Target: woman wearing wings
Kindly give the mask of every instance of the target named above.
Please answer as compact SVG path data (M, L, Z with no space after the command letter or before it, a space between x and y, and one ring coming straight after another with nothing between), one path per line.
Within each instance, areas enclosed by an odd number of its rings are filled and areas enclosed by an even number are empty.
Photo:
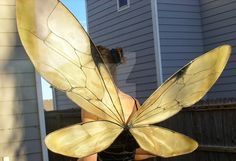
M200 100L214 84L223 70L227 62L231 52L231 47L228 45L221 46L195 59L182 68L162 84L142 105L134 104L135 100L119 91L100 53L88 35L76 19L60 1L56 0L16 0L17 23L18 29L22 43L28 55L36 69L44 78L56 88L65 92L68 97L86 111L90 115L96 116L97 120L73 125L53 132L46 137L45 141L48 148L52 151L64 155L77 158L83 158L103 151L107 152L117 144L124 144L125 151L131 152L128 158L120 158L120 160L130 160L130 156L134 157L133 153L137 148L141 148L149 154L162 157L172 157L192 152L198 146L197 142L188 137L173 131L152 125L165 120L179 112L183 108L188 107ZM108 161L111 158L101 158ZM132 143L130 147L126 142Z
M135 140L130 136L132 135L121 135L121 136L117 138L109 148L101 152L97 155L97 154L92 155L79 160L80 161L97 161L95 160L103 161L108 160L112 161L119 160L140 160L145 159L151 157L156 157L139 148ZM123 55L122 49L120 48L110 50L102 46L97 46L97 48L100 53L102 57L104 62L108 68L114 81L116 81L116 66L125 62L125 59ZM140 105L138 101L132 97L124 93L118 89L118 95L124 112L125 122L129 122L128 121L131 115L137 111ZM96 116L89 113L83 110L82 111L82 118L83 122L86 122L100 120Z

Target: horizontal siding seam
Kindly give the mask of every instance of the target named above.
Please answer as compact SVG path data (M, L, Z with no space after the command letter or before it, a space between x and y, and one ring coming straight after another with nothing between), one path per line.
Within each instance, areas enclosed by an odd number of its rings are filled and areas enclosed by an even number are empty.
M98 30L102 30L110 27L112 27L116 25L122 23L118 21L116 21L118 22L111 25L108 25L104 26L104 23L97 24L93 27L90 27L89 31L90 29L90 31L94 29L92 28L96 29L97 27L97 26L101 25L105 27ZM121 22L125 22L131 20L140 16L144 16L142 15L147 14L151 12L149 11L139 14L137 14L134 16L126 19ZM89 32L92 34L99 31L95 30L93 32ZM127 25L125 26L131 26L129 25L131 24ZM140 20L140 22L142 21L144 20Z
M146 75L145 75L135 76L134 77L128 76L128 79L118 79L118 81L128 81L135 80L139 78L144 78L144 76L146 77L145 78L149 77L153 77L153 76L152 72L150 75L150 73ZM130 75L132 75L131 73Z
M183 40L203 40L200 38L181 38L182 41ZM170 38L162 37L159 39L163 40L161 39L172 40L179 40L180 38Z
M152 32L150 32L148 33L143 34L136 36L134 36L128 39L129 40L124 40L126 41L127 41L138 38L142 36L145 36L149 34L152 34ZM123 40L119 41L116 41L113 43L108 44L110 43L106 44L109 46L113 44L124 42L125 41ZM106 40L105 40L101 41L99 42L102 43L106 42ZM122 34L122 36L123 36L123 35ZM153 39L153 38L152 37L152 39Z
M113 30L109 32L103 33L100 35L96 35L98 36L93 37L93 39L99 38L99 37L108 35L115 32L115 31L122 30L126 29L127 27L128 26L123 26L125 27L122 27L117 30ZM146 23L144 22L149 21L152 19L147 19L141 22L138 22L131 25L137 25L141 23ZM99 33L97 32L92 32L94 33L90 33L91 35L95 33ZM138 28L138 29L142 29L145 27L140 27L142 28ZM150 26L145 26L148 27ZM106 29L105 27L104 29Z
M205 12L216 9L226 6L233 3L236 3L236 2L229 2L222 5L219 5L219 6L207 9L204 10L204 12ZM213 0L213 2L214 2L214 1Z
M202 1L200 4L200 6L202 6L206 5L215 1L216 0L212 0L208 2Z
M179 32L181 35L181 33L185 34L186 33L194 33L192 34L197 33L195 34L203 33L201 31L197 32L198 31L191 31L193 32L189 31L186 32L182 31L177 31L179 35ZM176 33L176 31L162 31L162 33Z
M1 45L0 43L0 47L24 47L21 45Z
M145 28L141 28L139 29L138 29L132 32L125 33L119 34L121 35L116 36L116 39L118 39L123 36L129 33L135 33L136 31L139 32L137 31L142 30ZM143 32L141 33L143 34L138 35L138 34L135 36L128 38L131 39L136 38L140 36L147 35L145 34L150 34L149 30L147 33ZM114 37L110 37L112 38L108 38L104 40L103 41L115 40L114 39ZM120 41L121 42L124 40ZM127 41L126 39L125 41Z
M96 16L100 13L104 12L104 10L100 10L102 11L99 11L95 13L91 14L93 15L88 15L88 18L92 18ZM111 9L116 6L114 5L112 6L110 6L105 9L106 10ZM107 12L110 14L114 12L112 9L111 12Z
M135 70L135 69L131 72L141 72L146 71L154 68L152 67L154 66L148 66L148 67L141 69ZM151 61L144 63L138 65L145 65L149 63L151 63L155 64L154 61ZM126 73L122 73L120 74L124 74Z
M120 71L119 72L120 76L121 75L134 74L144 72L148 70L154 70L153 67L153 66L148 67L150 66L147 67L142 69L142 68L138 70L134 70L136 69L134 67L131 73L130 72L126 72L126 70ZM140 65L144 65L147 63L144 63Z
M0 127L0 131L9 130L14 130L26 128L30 128L34 127L39 129L39 124L35 124L35 125L26 126L22 126L11 128L9 128L5 129L7 128L1 129ZM40 139L39 138L39 140L40 140Z
M17 130L31 128L37 128L40 126L32 125L34 126L31 125L29 126L20 127L12 128L4 129L0 129L0 131L8 131Z
M30 155L41 154L41 151L37 152L29 152L25 154L22 155ZM23 156L21 155L13 155L16 156Z
M236 18L236 16L231 16L233 17L228 17L223 19L223 17L221 22L220 20L220 23L224 24L223 23L222 21L229 21L233 18ZM210 22L204 23L202 24L206 25L211 25L217 23L219 23L219 20L218 21L214 21L209 23ZM233 24L236 24L236 22L231 22L231 26ZM203 20L204 22L204 19Z
M165 2L158 2L158 4L168 5L173 6L187 6L185 7L191 6L195 7L197 5L195 4L178 4L174 3L176 4Z
M148 39L144 41L136 43L131 44L133 45L129 45L127 46L123 45L122 48L131 47L135 46L136 45L141 45L147 42L152 42L153 40L153 38L149 38L151 39ZM136 50L132 50L132 52L138 52Z
M87 3L88 6L90 6L89 10L90 9L91 10L95 10L101 6L104 6L104 3L102 3L94 7L91 7L91 4L95 4L93 3ZM111 6L117 6L115 4Z
M135 8L137 4L138 5L140 4L138 3L134 2L136 3L132 3L129 5L133 7L131 7L127 10L125 11L127 12L119 12L119 14L124 15L122 14L126 14L133 11L133 8ZM109 8L107 6L106 10L109 9L111 9L113 7L116 9L111 11L112 12L107 12L108 16L109 15L112 13L117 13L117 4L113 4L115 5L110 5ZM98 7L102 6L100 5L96 6L96 4L94 8L86 7L89 8L88 14L89 13L92 11L94 11L98 10ZM92 13L92 15L88 15L88 18L90 18L97 15L99 13L104 12L104 10L100 11L99 11L95 13ZM141 5L143 6L150 5L149 3L147 4ZM141 8L140 6L139 8Z
M218 93L232 92L235 92L236 88L234 89L225 89L224 87L224 90L220 89L215 90L211 90L211 92Z
M201 13L201 11L183 11L175 10L171 11L173 10L162 9L158 9L158 11L172 12L175 12L186 13L184 14L189 13Z
M160 26L163 25L167 25L180 26L184 26L182 27L186 26L190 26L189 27L193 26L197 26L201 27L201 25L199 24L180 24L166 23L160 23ZM160 28L160 29L161 29L162 28Z
M1 142L1 144L5 144L16 143L21 143L27 141L37 141L41 139L39 137L38 139L36 138L34 139L25 139L19 140L21 139L14 141Z
M193 45L187 44L185 45L183 46L185 47L197 47L195 48L199 47L202 47L202 45L200 44ZM181 47L184 45L176 45L173 44L169 45L161 45L164 47L177 47L181 46Z
M234 34L235 35L236 34L236 30L234 31L227 32L227 30L225 33L217 34L213 36L204 36L204 40L205 38L207 42L207 38L208 39L216 38L221 36L225 36L225 34Z
M227 82L219 82L216 84L220 86L229 85L235 85L236 81L235 79L235 81ZM224 79L226 77L221 77L221 79ZM233 87L232 90L234 90ZM236 85L235 88L236 90Z
M137 10L144 9L142 8L147 7L148 9L149 5L145 5L140 7L139 7L131 10L131 9L127 12L123 13L122 11L119 15L120 16L117 16L114 18L107 19L103 21L100 20L99 17L95 20L91 21L90 24L94 24L93 23L97 25L102 24L110 20L119 19L121 16L126 15L133 12L137 12ZM111 14L112 13L108 13L104 16L101 17L103 18L107 16L110 16ZM97 21L100 23L98 24L94 23Z
M9 155L10 158L15 157L25 156L38 154L42 155L42 152L41 154L42 151L37 151L35 152L30 152L22 153L19 155L20 154L16 155Z
M0 100L0 102L7 102L18 101L22 101L34 99L35 101L35 98L28 99L16 98L18 99L8 100L6 101Z
M175 19L179 20L177 19L181 20L179 19L193 20L201 20L202 18L201 17L197 18L199 17L195 17L189 18L191 17L185 17L183 18L171 16L172 17L168 16L159 16L159 18L161 18L166 19L164 18L169 19Z
M232 39L222 40L216 41L209 43L205 42L204 45L207 46L219 44L227 44L227 41L235 41L235 38L230 38Z
M21 101L35 101L35 97L34 99L28 99L20 100ZM1 102L15 102L20 101L18 100L11 101L13 100L9 101L0 101Z
M0 115L1 116L13 116L11 117L16 116L22 116L29 115L33 115L39 113L36 111L34 112L29 112L27 113L28 112L24 113L8 114L3 114L5 115L1 114Z
M22 85L8 86L0 86L2 90L3 89L12 89L21 87L25 88L26 86L26 88L29 87L35 87L35 84L31 84L33 85Z
M227 13L233 11L235 11L235 9L230 9L232 10L223 11L223 12L212 15L208 16L202 16L202 19L205 19L209 18L220 15L223 13ZM204 11L201 12L204 14Z

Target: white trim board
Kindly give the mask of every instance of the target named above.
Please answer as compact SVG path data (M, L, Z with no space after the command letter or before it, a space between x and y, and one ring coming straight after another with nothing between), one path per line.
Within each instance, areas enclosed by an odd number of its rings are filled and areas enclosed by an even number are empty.
M156 65L156 69L157 85L160 86L163 82L162 65L161 57L160 42L159 28L158 11L157 4L157 0L151 0L152 19L153 25L153 29L154 45L155 55Z
M39 117L40 133L41 139L41 143L42 151L43 161L49 161L48 152L47 148L45 144L44 140L46 136L46 132L45 119L44 114L43 101L42 92L41 79L40 75L36 72L35 73L36 87L37 97L38 113Z
M53 110L58 110L57 107L56 94L56 89L52 86L51 85L52 92L52 96L53 106Z
M89 28L88 15L88 2L87 1L89 0L85 0L85 7L86 21L87 29L87 33L89 33Z

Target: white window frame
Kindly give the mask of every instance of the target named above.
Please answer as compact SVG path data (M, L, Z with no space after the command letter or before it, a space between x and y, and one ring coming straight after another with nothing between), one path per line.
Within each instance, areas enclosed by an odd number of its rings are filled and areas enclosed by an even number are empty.
M41 77L36 71L35 73L36 86L37 98L38 109L39 123L40 129L41 141L41 145L42 151L43 161L49 161L48 152L46 145L44 141L44 140L46 136L46 126L44 113L43 102L42 92Z
M125 6L120 7L119 4L119 0L117 0L117 11L119 12L129 8L130 6L130 0L127 0L127 5Z

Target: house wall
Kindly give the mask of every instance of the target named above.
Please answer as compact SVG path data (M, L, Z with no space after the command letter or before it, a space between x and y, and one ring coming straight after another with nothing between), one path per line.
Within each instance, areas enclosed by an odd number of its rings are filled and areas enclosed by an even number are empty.
M102 1L88 0L87 5L88 20L89 28L88 26L89 33L94 42L98 45L102 45L111 48L121 47L124 49L127 62L124 64L119 66L118 69L117 83L120 88L125 92L137 98L142 102L157 88L156 69L155 56L154 52L153 39L152 13L151 8L151 1L130 0L130 4L131 3L129 8L119 12L117 10L117 1L104 0Z
M53 105L57 108L54 110L61 110L74 109L78 108L78 105L77 105L70 100L69 99L64 92L59 91L55 89L55 98L54 98L56 101L56 105Z
M37 102L36 87L34 69L25 52L20 42L16 27L15 6L15 0L1 0L0 3L0 70L0 143L0 160L4 157L9 157L11 161L42 161L41 146L38 114L37 107Z
M236 33L236 0L220 0L216 1L212 0L180 0L176 1L168 0L157 0L158 13L160 36L160 40L162 63L163 78L166 79L184 65L192 59L222 44L229 44L234 47L236 45L236 41L235 37ZM235 68L236 57L233 53L229 62L221 77L208 93L206 98L213 99L227 97L235 97L236 93L236 66Z
M124 49L127 60L125 64L118 66L118 77L117 75L118 86L124 91L137 98L142 102L157 88L157 76L154 49L152 12L151 9L151 1L131 0L130 8L119 12L117 10L117 1L103 0L105 1L87 0L88 25L89 33L93 40L98 45L103 45L110 48L121 47ZM183 66L191 60L221 44L228 43L234 47L236 43L235 35L236 33L236 4L235 0L220 0L216 1L212 0L156 0L158 13L159 32L161 57L163 80L165 80ZM236 93L236 66L235 68L236 57L233 53L225 70L217 83L207 94L207 98L231 97L235 97ZM56 97L58 100L58 109L71 108L75 107L74 103L69 102L65 95L59 92Z
M203 30L204 46L204 50L207 51L219 45L226 44L231 44L235 49L236 43L236 0L220 0L216 1L212 0L200 0L201 7L201 11ZM222 75L215 86L212 89L208 96L211 98L226 97L236 97L236 59L235 50L233 50L233 54L231 55L230 60L225 69Z
M203 53L203 42L200 9L199 1L195 0L157 0L158 14L159 24L161 56L162 60L162 65L163 79L165 80L183 66L191 60Z

